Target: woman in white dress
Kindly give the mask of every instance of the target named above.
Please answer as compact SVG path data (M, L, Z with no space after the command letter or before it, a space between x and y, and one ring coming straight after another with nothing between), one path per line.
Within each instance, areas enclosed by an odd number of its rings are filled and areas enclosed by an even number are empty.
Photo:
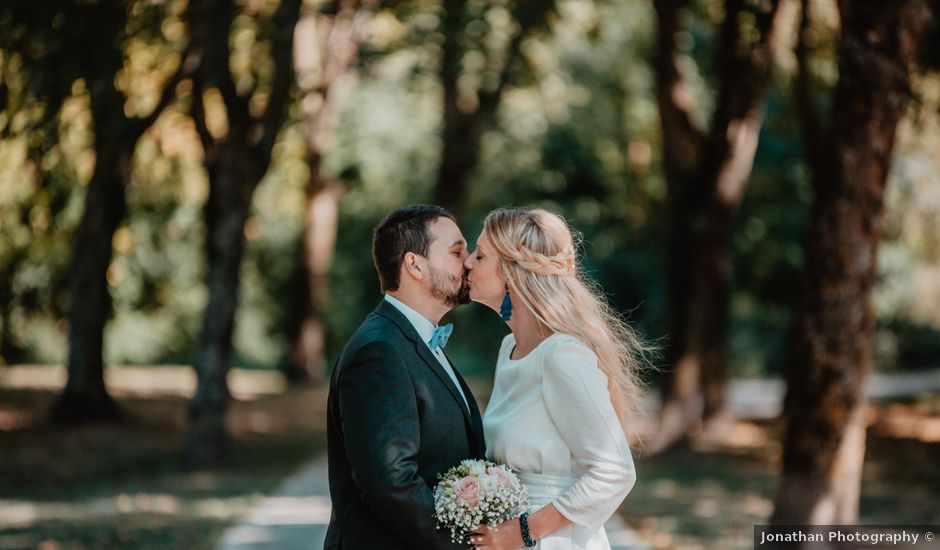
M625 430L627 419L638 401L638 359L646 349L629 327L609 308L602 296L578 270L572 231L561 217L540 209L498 209L487 216L475 250L466 261L471 299L499 311L513 332L504 338L498 357L493 392L483 418L488 458L513 468L528 489L531 505L527 512L494 528L476 528L469 538L474 547L496 550L528 546L548 550L602 550L611 548L602 525L616 512L636 481L636 473Z

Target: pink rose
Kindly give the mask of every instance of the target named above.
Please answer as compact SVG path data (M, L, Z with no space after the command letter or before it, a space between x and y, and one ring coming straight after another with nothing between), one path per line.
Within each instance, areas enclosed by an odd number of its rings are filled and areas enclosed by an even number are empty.
M511 484L511 477L509 473L504 468L500 467L489 467L486 472L487 475L495 478L499 481L500 485L505 486Z
M457 481L454 487L455 493L460 500L469 505L474 506L478 504L479 494L479 484L477 478L474 476L467 476Z

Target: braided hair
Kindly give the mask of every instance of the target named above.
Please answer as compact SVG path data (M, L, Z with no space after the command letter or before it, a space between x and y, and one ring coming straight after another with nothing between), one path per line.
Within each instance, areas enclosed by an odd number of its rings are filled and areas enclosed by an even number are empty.
M597 355L598 366L607 378L610 398L625 433L631 416L640 412L642 386L639 373L654 349L642 340L607 303L602 293L578 266L576 252L580 244L580 235L573 231L562 217L540 208L502 208L493 211L485 218L483 230L499 257L500 268L523 306L532 313L544 335L557 332L576 336Z

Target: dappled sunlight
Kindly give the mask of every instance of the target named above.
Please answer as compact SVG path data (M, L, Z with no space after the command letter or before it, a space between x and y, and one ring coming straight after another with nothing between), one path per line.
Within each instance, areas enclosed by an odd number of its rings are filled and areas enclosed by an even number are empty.
M257 525L291 525L312 524L327 525L331 514L331 503L328 497L320 496L278 496L265 498L258 503L245 518L246 522Z
M730 425L729 432L721 437L703 435L684 446L653 456L638 456L639 480L622 507L623 516L640 538L656 549L718 548L743 550L752 548L752 525L766 523L773 511L773 502L780 462L782 423L738 421ZM873 403L863 476L860 515L861 523L932 523L940 521L936 474L928 468L910 466L933 464L940 460L940 446L931 441L933 422L939 417L937 396L920 396L911 403Z
M115 394L125 420L116 424L62 427L47 424L48 409L59 390L0 387L0 449L16 452L0 452L0 548L84 548L124 546L177 547L202 547L218 538L226 526L247 515L257 503L264 513L254 518L265 525L317 522L328 516L322 502L281 500L266 501L284 479L322 450L326 391L306 388L232 402L227 417L233 437L229 463L212 470L189 471L182 467L179 452L187 416L187 398L174 395Z
M23 528L37 523L49 521L86 522L107 520L116 521L125 516L140 514L152 514L195 518L230 519L243 515L261 497L255 496L244 496L201 498L184 498L169 494L142 493L130 494L122 493L114 495L79 501L62 501L42 502L15 500L0 500L0 529Z
M267 545L275 542L279 539L276 529L281 531L285 528L305 529L304 533L310 533L310 526L325 529L329 522L331 513L331 504L328 498L319 496L293 497L269 497L259 502L239 524L227 530L219 542L222 547L229 548L244 545Z
M770 466L758 452L729 452L686 449L638 459L637 467L640 478L623 506L624 515L640 536L655 548L750 548L750 525L764 521L772 508L770 496L774 483Z
M931 414L925 407L921 407L899 404L891 404L881 415L877 416L872 427L873 431L886 436L898 438L915 439L925 443L940 443L940 414L935 413Z
M105 381L112 396L140 396L144 397L169 396L189 398L196 389L196 375L192 367L187 365L154 365L150 366L112 366L105 369ZM65 386L67 375L64 367L51 365L15 365L0 369L0 386L13 389L58 390ZM232 369L228 376L228 386L234 398L242 400L252 400L268 395L283 393L287 386L282 374L275 371Z
M702 2L327 2L313 0L0 2L0 548L210 548L221 539L236 546L277 546L276 531L325 526L329 521L326 386L344 344L390 285L375 276L384 251L371 247L377 222L402 205L433 201L454 213L465 239L474 240L487 213L498 206L536 204L564 217L576 234L578 271L645 342L661 368L637 373L653 386L638 402L642 417L626 422L637 468L636 484L617 517L629 528L607 531L614 544L670 550L751 548L751 525L768 521L777 493L816 498L789 477L807 464L813 475L839 473L864 522L940 523L940 29L902 8L924 0L869 3L860 13L837 0ZM501 338L510 330L479 302L448 312L456 332L447 350L485 412ZM827 463L843 443L844 403L863 403L867 430L864 461ZM785 396L806 415L783 416ZM861 71L850 55L877 53ZM861 443L866 434L851 422L849 442ZM428 418L448 413L431 405L420 412ZM399 451L394 444L374 451L377 457Z
M299 428L320 433L326 432L326 407L327 389L304 387L276 396L259 397L255 400L235 402L230 410L227 419L228 427L234 435L245 437L253 435L283 435ZM273 411L268 402L273 399L277 400L278 406Z
M779 457L782 450L778 434L752 422L732 420L725 425L719 430L706 431L699 437L693 440L692 445L696 450L706 452L722 452L730 454L747 454L758 453L771 458Z
M0 431L7 431L25 428L33 423L34 419L33 415L29 411L12 410L8 410L0 403Z

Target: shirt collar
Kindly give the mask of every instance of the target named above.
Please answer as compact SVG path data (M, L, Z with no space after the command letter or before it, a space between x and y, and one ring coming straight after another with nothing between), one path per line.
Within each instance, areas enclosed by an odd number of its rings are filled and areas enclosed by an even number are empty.
M415 310L389 294L385 294L384 299L394 306L404 315L413 326L422 340L426 343L430 341L433 335L435 327L433 323Z

